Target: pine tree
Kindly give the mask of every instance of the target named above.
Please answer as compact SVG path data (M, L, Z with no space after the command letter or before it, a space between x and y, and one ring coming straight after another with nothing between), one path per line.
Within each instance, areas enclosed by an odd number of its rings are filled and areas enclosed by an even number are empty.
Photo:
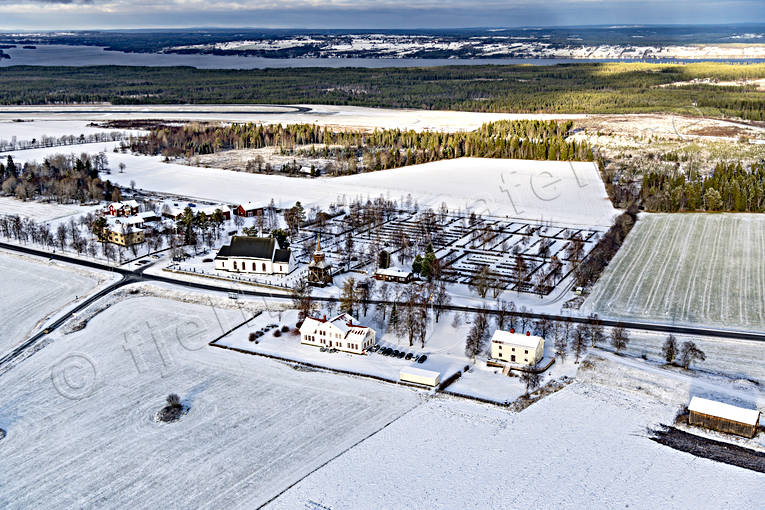
M662 347L662 354L667 364L672 364L674 363L678 348L676 339L674 335L670 334L667 338Z

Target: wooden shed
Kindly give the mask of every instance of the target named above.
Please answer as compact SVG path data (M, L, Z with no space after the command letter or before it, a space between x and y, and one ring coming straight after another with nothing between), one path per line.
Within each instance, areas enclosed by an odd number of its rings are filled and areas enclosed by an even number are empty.
M754 437L761 413L757 410L752 410L698 397L693 397L689 405L689 424L698 426L722 432L739 435L745 437Z

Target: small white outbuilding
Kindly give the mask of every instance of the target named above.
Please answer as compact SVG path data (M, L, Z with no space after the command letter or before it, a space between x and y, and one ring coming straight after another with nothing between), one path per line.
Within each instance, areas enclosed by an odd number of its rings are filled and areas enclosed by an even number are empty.
M440 384L440 372L413 367L412 366L400 369L400 381L405 382L428 386L435 387Z
M496 330L491 340L491 358L498 360L522 365L533 366L537 364L544 356L544 339L538 336L534 336L529 334L520 334L510 331Z

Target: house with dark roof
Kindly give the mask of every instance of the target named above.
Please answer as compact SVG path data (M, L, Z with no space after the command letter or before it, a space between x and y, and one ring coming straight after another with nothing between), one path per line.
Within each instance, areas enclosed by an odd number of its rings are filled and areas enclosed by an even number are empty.
M291 250L287 248L280 248L278 241L270 237L240 236L233 236L230 243L221 247L214 259L215 269L230 272L265 274L286 274L290 272L291 258Z

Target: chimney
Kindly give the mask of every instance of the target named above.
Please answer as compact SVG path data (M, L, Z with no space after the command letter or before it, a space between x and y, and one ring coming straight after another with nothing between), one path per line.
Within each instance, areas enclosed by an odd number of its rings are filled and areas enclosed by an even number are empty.
M326 318L326 315L323 315L323 319L322 320L324 321L328 320Z
M528 330L526 333L526 336L530 336L530 332Z
M514 334L515 333L515 329L513 328L511 328L510 330L511 331L509 332Z

